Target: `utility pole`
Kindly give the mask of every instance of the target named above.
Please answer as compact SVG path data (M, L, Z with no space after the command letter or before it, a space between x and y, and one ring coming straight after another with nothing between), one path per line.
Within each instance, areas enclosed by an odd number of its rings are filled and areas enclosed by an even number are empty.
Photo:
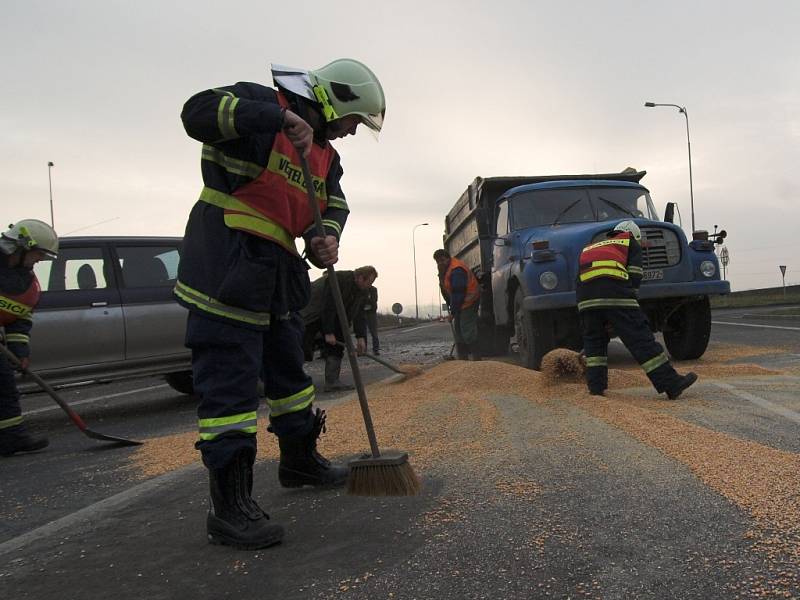
M415 225L412 230L412 249L413 257L414 279L415 301L416 319L419 320L419 308L418 304L417 283L416 259L415 248L415 241L414 236L416 228L423 226L428 226L428 223L420 223L422 224Z
M48 171L49 189L50 203L51 223L51 227L55 228L54 227L54 215L53 206L52 189L51 170L54 165L55 164L51 161L48 162Z

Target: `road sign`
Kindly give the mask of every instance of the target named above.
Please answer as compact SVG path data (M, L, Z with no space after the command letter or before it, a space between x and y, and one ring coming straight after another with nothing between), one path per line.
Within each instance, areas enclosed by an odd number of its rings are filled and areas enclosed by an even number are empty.
M786 269L786 265L780 265L779 268L781 270L782 276L785 276Z
M403 308L402 304L398 303L394 303L391 308L392 312L396 315L402 314Z

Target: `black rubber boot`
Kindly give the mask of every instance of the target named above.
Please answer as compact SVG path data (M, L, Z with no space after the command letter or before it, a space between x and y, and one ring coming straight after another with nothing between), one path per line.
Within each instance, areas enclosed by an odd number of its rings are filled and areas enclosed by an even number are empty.
M269 522L269 517L251 497L255 450L240 450L226 469L209 469L211 501L207 519L207 530L210 543L231 546L238 549L254 550L271 546L280 542L284 534L283 526Z
M288 436L279 436L280 457L279 470L279 482L284 487L300 487L306 485L321 487L338 487L344 485L347 479L349 468L334 465L319 453L316 448L317 440L321 433L325 431L326 412L318 408L314 416L314 422L311 430L307 434Z
M29 452L40 450L48 446L49 440L44 437L35 437L29 434L23 426L14 426L16 427L0 430L0 456L10 456L16 453Z
M455 350L456 358L459 360L468 360L469 356L469 345L464 343L456 343Z
M340 376L342 357L328 353L325 358L325 381L323 389L324 392L333 392L354 390L354 386L342 383L339 378Z
M690 372L685 375L681 376L677 384L673 387L666 390L667 395L670 400L676 400L682 393L685 390L697 381L698 377L694 372Z

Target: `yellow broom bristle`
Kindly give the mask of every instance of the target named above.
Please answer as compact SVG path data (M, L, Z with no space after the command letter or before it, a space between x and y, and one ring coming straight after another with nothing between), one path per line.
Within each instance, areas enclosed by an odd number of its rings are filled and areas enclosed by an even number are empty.
M549 352L543 357L541 365L541 371L545 378L545 381L550 384L561 383L579 383L583 381L585 374L585 364L579 353L563 348L559 348Z
M408 461L397 465L360 465L351 467L347 483L347 493L351 495L366 496L411 496L419 494L422 487L419 479Z

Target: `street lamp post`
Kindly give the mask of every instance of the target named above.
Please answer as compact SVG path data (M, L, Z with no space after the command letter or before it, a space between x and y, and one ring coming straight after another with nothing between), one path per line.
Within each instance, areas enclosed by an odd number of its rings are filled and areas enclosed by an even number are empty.
M695 232L695 218L693 200L692 168L691 153L691 148L689 132L689 127L688 112L686 108L675 104L661 103L645 102L645 107L652 107L665 106L677 108L679 112L683 114L686 122L688 156L689 168L690 192L691 214L692 226L692 232Z
M415 242L415 231L417 227L430 225L427 223L420 223L422 224L415 225L412 230L412 250L413 256L414 278L415 300L416 319L419 319L418 297L417 290L417 278L416 265Z
M54 227L54 215L53 208L52 189L51 170L54 165L53 161L48 161L48 169L49 191L50 202L51 222L51 227L55 228Z

